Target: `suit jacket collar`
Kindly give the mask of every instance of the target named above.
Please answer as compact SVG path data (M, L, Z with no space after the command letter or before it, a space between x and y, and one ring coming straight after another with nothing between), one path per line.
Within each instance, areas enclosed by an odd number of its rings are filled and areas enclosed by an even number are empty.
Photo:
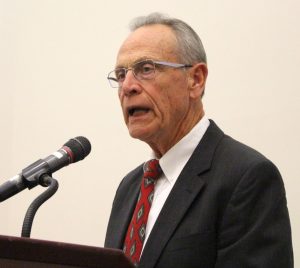
M218 144L224 135L224 134L216 125L212 120L211 123L205 134L186 165L180 175L164 205L148 239L142 254L139 267L141 268L154 267L161 253L178 225L195 198L199 195L205 184L203 178L204 174L210 169L215 151Z

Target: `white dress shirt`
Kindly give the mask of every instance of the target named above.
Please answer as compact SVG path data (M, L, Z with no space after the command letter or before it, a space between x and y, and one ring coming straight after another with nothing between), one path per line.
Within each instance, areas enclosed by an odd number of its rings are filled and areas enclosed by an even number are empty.
M161 176L157 181L155 185L153 202L149 214L146 229L146 233L145 240L142 247L144 247L161 210L178 177L191 156L193 152L199 143L207 129L210 123L205 115L194 127L193 129L176 144L165 154L159 159L159 162L163 172Z

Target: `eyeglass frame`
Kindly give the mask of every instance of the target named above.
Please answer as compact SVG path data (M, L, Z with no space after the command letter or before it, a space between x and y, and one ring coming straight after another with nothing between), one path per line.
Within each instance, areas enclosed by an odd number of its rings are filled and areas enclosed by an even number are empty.
M129 68L121 67L115 69L108 73L108 74L107 78L112 88L121 88L124 81L129 70L132 70L132 72L135 78L140 81L143 80L151 80L154 78L156 69L156 65L159 65L171 68L179 69L184 68L190 68L194 66L190 64L185 64L169 62L165 61L157 61L150 59L144 59L146 60L142 60L135 63L130 67ZM139 64L145 62L149 62L153 63L154 68L153 71L153 77L149 78L150 79L142 78L138 77L134 71L134 67ZM111 74L116 73L116 70L125 70L125 75L123 81L119 82L116 77L110 77ZM114 86L113 83L119 84L117 85L119 86Z

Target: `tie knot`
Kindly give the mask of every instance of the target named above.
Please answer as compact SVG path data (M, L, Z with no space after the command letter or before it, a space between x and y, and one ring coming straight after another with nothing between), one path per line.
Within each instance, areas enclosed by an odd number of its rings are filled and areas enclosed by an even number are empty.
M154 180L158 179L158 178L162 172L161 168L157 159L153 159L151 160L150 160L144 164L144 177L150 179Z

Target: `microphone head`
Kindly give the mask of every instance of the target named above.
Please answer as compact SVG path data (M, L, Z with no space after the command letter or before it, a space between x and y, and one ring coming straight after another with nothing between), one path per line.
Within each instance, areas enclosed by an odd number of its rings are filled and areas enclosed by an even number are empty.
M72 157L73 163L84 159L90 152L91 150L91 145L88 139L82 136L79 136L72 139L71 139L62 146L64 146L68 147L70 149L72 153Z

